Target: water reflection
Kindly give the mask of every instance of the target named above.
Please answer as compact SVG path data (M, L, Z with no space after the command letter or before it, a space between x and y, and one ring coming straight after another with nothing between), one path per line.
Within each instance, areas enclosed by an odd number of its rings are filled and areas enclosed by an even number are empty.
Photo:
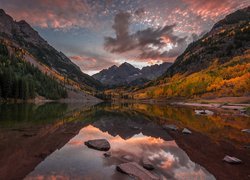
M219 142L219 141L223 140L230 141L239 146L250 143L249 135L241 132L242 129L246 129L250 127L250 117L243 116L234 114L230 112L216 111L214 115L206 116L195 115L195 108L189 107L183 107L164 105L140 104L124 104L126 105L118 104L114 104L111 106L106 106L102 108L106 111L114 112L119 111L127 114L140 116L145 117L159 124L165 124L165 123L178 125L180 127L186 127L192 130L205 134L215 141Z
M46 124L50 122L52 122L57 118L61 117L67 112L68 106L67 104L55 103L49 103L41 105L29 104L23 104L19 103L21 104L0 104L0 126L1 128L5 127L5 128L17 126L24 126L28 124Z
M224 154L224 152L218 153L227 149L218 145L218 142L225 140L237 146L237 150L233 145L230 152L237 152L238 157L244 159L245 164L241 166L233 166L237 171L244 169L247 173L247 164L249 161L249 155L242 150L243 145L250 143L249 134L241 132L241 129L245 129L250 127L250 121L249 117L237 116L222 112L217 112L211 116L196 116L193 108L157 105L135 104L106 104L94 105L49 103L44 105L24 104L4 104L0 105L0 154L3 154L0 158L0 179L21 179L29 174L26 178L31 179L35 178L42 179L45 177L48 179L75 179L79 178L94 179L126 179L130 177L116 172L115 165L125 161L122 155L131 155L134 161L141 162L141 158L148 157L157 168L154 172L159 175L168 179L193 179L192 177L199 179L207 179L214 178L205 169L190 160L186 153L180 149L166 131L162 129L161 125L167 123L189 128L194 132L198 132L205 136L205 140L209 140L212 149L217 151L217 155L204 150L197 150L197 146L192 146L192 144L187 144L189 149L201 153L202 162L201 166L206 166L206 155L209 155L210 161L215 162L216 167L222 168L227 167L230 172L231 167L220 164ZM112 158L104 158L102 153L88 148L82 143L86 140L106 137L111 142L112 148ZM188 140L183 138L180 133L179 139ZM213 169L213 164L210 164L210 169ZM203 155L203 151L209 154ZM232 170L233 174L238 173Z
M0 162L0 179L21 179L34 169L34 167L38 164L47 156L57 149L62 147L79 132L84 123L82 120L89 116L93 112L92 107L84 105L69 104L51 103L42 105L28 104L0 104L0 155L1 153Z
M215 179L212 175L208 173L205 169L191 161L184 151L179 148L174 141L165 141L162 139L144 135L141 133L135 135L128 139L122 139L119 135L115 136L110 135L108 132L103 132L99 129L91 125L81 129L78 135L69 141L64 147L50 155L47 159L37 166L35 170L26 177L26 179L38 179L36 178L48 179L54 176L72 179L127 179L129 177L120 173L115 170L115 165L125 162L124 155L128 155L132 157L133 161L140 163L143 158L147 157L156 167L154 173L158 174L161 178L174 179ZM103 152L96 151L85 146L84 142L90 139L94 139L96 138L105 138L111 143L111 152L112 156L110 158L106 158L103 156Z

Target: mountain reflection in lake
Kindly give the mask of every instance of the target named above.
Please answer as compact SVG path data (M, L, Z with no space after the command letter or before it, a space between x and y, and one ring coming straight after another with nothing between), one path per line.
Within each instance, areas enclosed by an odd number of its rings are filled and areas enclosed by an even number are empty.
M115 166L127 160L122 158L128 154L135 161L139 163L143 157L148 157L156 167L156 173L162 177L170 179L189 179L193 178L198 179L213 179L213 176L208 173L205 169L191 161L184 151L179 148L173 140L169 141L165 141L162 139L143 135L143 133L136 134L127 139L123 139L119 135L115 136L110 135L108 132L103 132L99 129L91 125L90 125L80 130L79 134L68 142L63 148L53 153L40 164L36 168L33 172L28 175L25 179L34 179L41 178L49 179L52 177L62 177L68 179L125 179L129 177L122 174L115 170ZM97 151L90 149L84 145L84 142L90 139L95 139L97 138L105 138L111 143L111 152L112 156L108 158L103 156L103 152Z
M116 165L126 161L123 155L128 155L139 164L144 157L148 157L156 168L153 172L163 179L214 179L214 176L207 171L203 166L218 169L225 167L223 176L232 176L231 172L236 175L241 175L238 169L245 169L241 166L225 166L221 161L224 155L218 143L223 140L226 140L234 143L236 148L240 145L250 143L248 134L241 133L241 129L249 127L249 118L242 116L235 116L228 114L215 113L213 116L196 116L193 108L139 104L102 104L93 106L89 105L49 103L49 104L40 105L24 104L0 105L0 152L2 155L0 158L0 179L22 179L24 176L27 179L127 179L131 177L120 173L115 170ZM104 157L102 152L87 148L84 144L84 141L98 138L107 138L111 145L112 156L108 158ZM171 123L175 124L181 128L186 127L190 129L194 132L191 136L184 136L178 132L170 135L160 126L165 123L169 124ZM191 159L201 160L201 166L190 160L187 154L176 143L173 138L177 135L186 143L189 151L193 152ZM203 145L191 143L196 142L215 142L208 144L212 147L199 148ZM204 134L206 139L191 139L196 137L195 132ZM244 155L246 164L249 159L248 153L242 153L238 153ZM198 158L193 158L200 153L202 157ZM217 154L213 152L221 152L221 154ZM209 153L203 155L204 151ZM216 161L216 165L211 163ZM234 167L239 168L234 171ZM212 148L211 154L209 148ZM210 164L206 164L207 160Z

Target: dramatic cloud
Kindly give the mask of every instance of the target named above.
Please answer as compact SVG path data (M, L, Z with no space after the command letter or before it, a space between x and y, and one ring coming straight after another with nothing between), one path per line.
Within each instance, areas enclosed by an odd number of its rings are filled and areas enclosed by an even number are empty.
M241 8L246 6L248 4L249 6L249 0L242 0L238 1L228 0L181 0L188 5L188 10L195 14L199 16L204 20L210 19L217 20L219 19L217 18L225 15L229 13L237 7L237 8Z
M131 15L129 13L121 12L115 16L113 28L115 32L116 36L115 38L111 37L105 37L105 41L104 46L105 49L112 53L116 53L120 54L129 53L129 51L133 51L135 56L131 58L140 59L155 59L159 58L160 59L165 60L176 57L178 55L184 50L187 44L186 37L182 38L174 35L174 29L176 26L175 24L157 28L148 28L144 30L140 30L132 34L129 33L130 19Z
M151 63L158 63L164 61L174 61L177 56L186 49L187 44L198 39L204 32L208 32L215 23L230 13L236 10L250 5L249 0L0 0L0 7L17 21L24 19L30 24L52 45L70 57L81 57L81 60L74 60L85 72L105 68L110 65L127 61L138 67L146 66Z

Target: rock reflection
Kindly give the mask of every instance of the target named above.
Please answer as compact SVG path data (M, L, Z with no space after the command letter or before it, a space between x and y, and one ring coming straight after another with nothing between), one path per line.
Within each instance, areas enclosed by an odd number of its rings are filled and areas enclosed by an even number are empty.
M202 167L192 162L184 151L178 147L174 140L166 141L158 137L159 138L144 135L143 131L129 138L125 139L118 135L114 136L110 135L108 132L104 132L97 128L91 125L89 125L80 130L79 134L69 141L64 147L59 150L54 152L35 168L35 170L28 175L25 179L49 179L55 175L60 176L66 179L68 178L73 179L84 179L89 177L91 179L129 179L130 177L119 173L115 169L116 165L127 161L124 157L125 155L129 155L133 161L140 163L143 158L147 157L154 165L156 169L152 172L163 178L172 179L213 179L215 178ZM111 143L111 157L107 158L103 156L103 152L90 149L84 145L84 142L91 139L96 139L98 138L105 138Z

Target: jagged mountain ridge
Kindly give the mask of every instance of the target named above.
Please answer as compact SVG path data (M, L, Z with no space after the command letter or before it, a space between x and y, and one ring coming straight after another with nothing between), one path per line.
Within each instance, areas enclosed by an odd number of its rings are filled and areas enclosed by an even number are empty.
M5 13L3 9L0 9L0 39L6 39L18 45L27 51L31 54L38 60L42 63L50 67L55 70L62 75L66 77L75 81L84 86L85 85L90 87L96 89L102 88L102 84L90 76L81 72L80 68L76 65L67 57L61 52L59 52L47 43L38 33L38 32L33 29L26 21L22 20L17 22L13 20L13 18Z
M140 85L157 78L163 74L172 63L168 63L166 62L159 65L158 64L150 66L144 67L140 70L139 68L136 68L130 64L126 62L125 62L118 67L114 65L107 69L105 69L96 74L95 74L91 77L93 77L101 82L105 85L108 86L133 85Z

